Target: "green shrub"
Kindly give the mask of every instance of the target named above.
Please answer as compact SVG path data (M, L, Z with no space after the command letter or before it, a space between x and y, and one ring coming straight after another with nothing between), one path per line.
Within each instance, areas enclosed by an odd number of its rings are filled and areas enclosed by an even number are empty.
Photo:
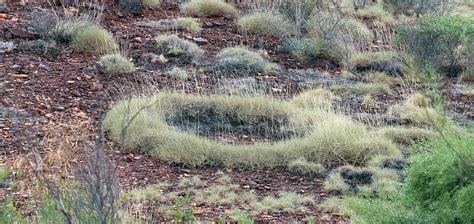
M194 16L216 17L228 15L233 15L235 16L239 14L238 10L233 6L221 0L192 0L183 4L181 7L181 12L187 15Z
M415 15L419 16L427 13L436 12L442 10L442 6L444 6L450 1L446 0L431 0L427 1L423 0L384 0L383 5L385 9L398 15L402 14L409 15Z
M189 17L180 17L177 19L177 23L178 29L183 30L194 33L198 33L202 31L201 25L193 18Z
M298 159L296 160L290 161L288 164L288 169L289 171L297 174L313 176L320 176L324 174L325 172L325 168L320 164L315 163L306 161L305 159Z
M358 84L350 85L334 85L331 87L331 91L339 95L354 95L352 94L366 95L368 94L374 96L381 95L389 93L391 93L391 90L389 85L385 83L356 83Z
M204 52L204 51L199 48L199 46L189 41L182 39L175 35L161 35L156 38L157 46L159 53L164 55L168 59L175 59L179 60L184 63L190 63L201 58Z
M109 54L105 55L100 58L99 63L104 72L110 75L115 75L128 74L134 72L135 70L134 64L129 60L120 54L118 53L114 53L116 54Z
M222 50L216 55L216 59L215 68L219 74L230 75L236 75L236 76L270 72L276 68L274 64L269 62L258 53L250 50L244 47L232 47L230 48L226 48Z
M122 139L126 147L139 148L169 162L198 166L206 165L231 167L264 168L284 167L291 161L302 158L309 162L318 163L325 166L335 165L343 163L356 164L363 164L375 155L400 155L398 149L389 141L382 137L376 137L362 125L353 121L348 118L323 109L307 108L302 108L293 104L289 101L276 101L260 96L249 97L216 95L212 96L198 96L164 93L160 93L150 97L140 97L119 102L108 113L103 124L116 140ZM193 117L208 117L209 113L202 111L203 106L213 109L211 120L223 115L235 120L240 124L251 124L262 125L264 121L269 119L281 123L283 118L287 120L288 125L276 131L286 133L298 133L297 137L287 138L270 144L266 143L244 144L239 145L221 143L179 128L169 124L170 118L184 112ZM130 123L123 140L123 123ZM128 119L139 111L139 113L131 123ZM217 127L224 126L218 122L214 122ZM229 128L223 127L224 132L229 133Z
M397 29L396 43L400 44L409 54L413 55L416 63L421 68L432 66L440 72L445 73L452 76L456 76L464 70L468 59L467 55L474 39L474 19L457 16L440 16L432 19L426 18L422 19L414 25L409 25L402 26Z
M288 35L295 34L296 32L294 26L290 23L285 20L280 16L269 13L253 13L239 18L238 23L237 23L242 30L248 33L254 34L271 36L276 37L280 37Z
M73 50L77 52L91 52L103 54L104 53L112 53L118 49L118 45L117 45L113 36L106 30L96 25L87 24L87 25L75 24L82 27L78 28L73 28L70 32L74 33L72 40L70 45ZM69 31L65 32L68 33Z
M443 138L437 138L417 146L423 149L429 148L431 150L418 155L413 159L412 165L408 168L406 182L402 188L401 194L390 198L382 198L366 199L358 197L352 197L344 199L344 205L353 211L353 221L367 223L472 223L474 219L472 198L474 194L474 152L472 148L474 141L472 134L465 132L459 135L446 134Z

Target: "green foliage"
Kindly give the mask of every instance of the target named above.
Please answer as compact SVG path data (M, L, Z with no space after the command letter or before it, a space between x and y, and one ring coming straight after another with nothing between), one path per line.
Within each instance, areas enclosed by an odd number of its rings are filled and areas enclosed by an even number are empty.
M293 192L282 192L278 197L274 197L268 196L264 198L259 202L253 203L250 205L254 207L260 211L270 211L274 210L281 211L291 212L296 210L300 210L304 208L303 205L314 204L314 199L310 196L303 196Z
M399 27L397 31L397 35L395 41L403 47L409 54L413 55L417 65L423 69L432 66L440 72L453 76L457 75L464 70L468 59L466 55L470 53L469 49L472 45L474 38L474 20L470 18L458 16L441 16L433 18L425 18L420 20L414 25L407 25Z
M388 138L397 143L408 145L414 142L418 142L427 140L432 138L436 136L436 134L432 131L425 129L413 127L412 128L400 127L385 127L378 130L383 136L384 136Z
M286 20L290 21L301 35L305 35L307 31L307 22L311 20L318 12L322 8L324 7L324 0L283 0L278 2L276 7L278 11L278 13L282 15Z
M237 16L239 13L237 9L233 6L221 0L192 0L183 4L181 7L181 12L187 15L193 16L216 17L228 15L232 15Z
M110 75L116 75L127 74L131 73L135 71L135 68L132 62L120 54L118 53L114 53L116 54L109 54L105 55L100 58L99 63L104 71L106 73Z
M163 54L166 58L178 60L183 63L190 63L201 58L204 52L199 46L189 41L182 39L175 35L161 35L156 38L157 48L160 54Z
M331 91L337 94L342 95L350 95L354 94L367 95L367 94L375 96L377 95L381 95L389 93L391 93L391 90L389 85L385 83L356 83L358 84L350 85L334 85L331 87Z
M113 36L106 30L96 25L89 24L79 28L75 28L76 32L75 32L70 45L73 50L77 52L90 52L102 54L105 53L112 53L118 49L118 45L116 44Z
M190 222L195 221L196 218L194 216L189 194L187 194L183 197L179 199L176 203L174 211L175 215L174 217L176 222Z
M7 166L3 166L5 165L1 166L0 167L0 183L1 183L7 180L11 173L10 170L11 169Z
M474 221L472 200L474 192L474 152L472 148L474 141L470 132L465 131L458 135L448 134L417 146L418 147L431 149L431 151L422 153L415 157L407 172L406 182L402 188L401 194L395 197L367 199L357 197L345 198L345 205L354 211L353 221L367 223L470 223Z
M228 75L243 76L258 73L265 73L270 72L275 69L275 64L271 63L261 55L244 47L233 47L231 48L226 48L220 51L216 56L216 63L215 68L219 74Z
M202 31L201 25L193 18L189 17L180 17L176 20L177 22L178 29L194 33L198 33Z
M281 16L269 13L253 13L239 18L238 23L237 23L242 30L248 33L254 34L271 36L276 37L280 37L288 35L291 35L296 33L294 26L290 23L282 18Z

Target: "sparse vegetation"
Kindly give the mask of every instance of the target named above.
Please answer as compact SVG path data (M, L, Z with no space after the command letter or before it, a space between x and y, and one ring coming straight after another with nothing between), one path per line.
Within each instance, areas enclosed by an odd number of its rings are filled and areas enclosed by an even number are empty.
M180 60L183 63L190 63L197 60L201 58L203 54L203 50L200 49L199 46L189 41L182 39L175 35L161 35L156 38L157 48L160 54L161 54L168 59Z
M118 75L127 74L131 73L135 71L135 68L132 62L128 59L123 56L119 53L114 53L116 54L108 54L101 57L99 61L99 64L105 73L109 75Z
M389 85L385 83L358 83L354 85L335 85L330 89L335 93L341 95L346 95L357 94L366 95L368 94L374 96L391 93L391 90Z
M238 10L233 6L221 0L192 0L183 4L181 7L181 12L187 15L194 16L212 17L216 17L228 15L231 15L235 16L239 14Z
M417 93L409 96L405 101L400 104L395 105L389 108L389 114L400 116L400 118L409 120L415 123L419 124L430 125L434 125L441 121L446 119L445 116L435 109L431 107L429 99L421 94ZM448 122L447 120L443 122Z

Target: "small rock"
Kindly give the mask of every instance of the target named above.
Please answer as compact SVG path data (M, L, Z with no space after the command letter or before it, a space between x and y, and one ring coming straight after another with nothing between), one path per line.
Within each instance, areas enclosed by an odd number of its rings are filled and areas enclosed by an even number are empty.
M144 8L143 4L143 0L119 0L119 6L121 11L135 15L139 15L143 14L143 8Z
M228 20L233 20L234 18L234 16L230 15L226 15L224 18Z
M30 31L26 31L20 28L12 28L14 29L10 30L11 33L13 38L31 39L36 39L38 36L38 34Z
M14 50L16 46L15 45L13 42L6 42L0 41L0 54L5 53L7 53L13 51L13 48Z
M10 9L9 11L9 8L2 6L0 6L0 13L9 13Z
M193 41L197 42L199 44L204 44L208 43L208 40L204 38L200 37L196 37L198 38L193 38Z
M140 43L142 42L142 38L140 37L135 37L133 40L137 42L141 42Z
M8 17L9 16L5 13L0 13L0 19L7 19Z

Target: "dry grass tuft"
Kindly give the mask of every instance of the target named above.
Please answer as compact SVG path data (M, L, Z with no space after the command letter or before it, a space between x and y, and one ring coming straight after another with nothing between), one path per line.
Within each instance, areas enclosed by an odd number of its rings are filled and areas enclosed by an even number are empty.
M288 35L293 35L297 33L297 32L292 24L285 20L280 16L274 14L268 13L254 13L242 17L238 20L238 24L241 29L245 32L253 34L271 36L276 37L280 37Z
M183 4L180 11L186 15L193 16L214 17L218 17L222 16L229 15L237 16L239 13L237 9L233 6L221 0L192 0Z
M109 54L105 55L100 58L99 63L102 68L104 72L110 75L116 75L129 74L134 72L135 70L134 64L131 61L120 54L118 53L114 53L116 54Z
M112 53L118 50L118 46L115 41L114 37L106 30L96 25L89 24L85 26L78 29L73 38L70 46L74 51L79 52L92 52L101 54L108 53Z
M190 63L197 60L201 58L204 52L199 46L189 41L182 39L175 35L161 35L156 37L156 41L158 50L160 54L162 54L168 59L179 59L183 63Z
M194 18L188 17L180 17L177 19L177 23L178 29L193 33L198 33L202 31L202 27L201 26Z

